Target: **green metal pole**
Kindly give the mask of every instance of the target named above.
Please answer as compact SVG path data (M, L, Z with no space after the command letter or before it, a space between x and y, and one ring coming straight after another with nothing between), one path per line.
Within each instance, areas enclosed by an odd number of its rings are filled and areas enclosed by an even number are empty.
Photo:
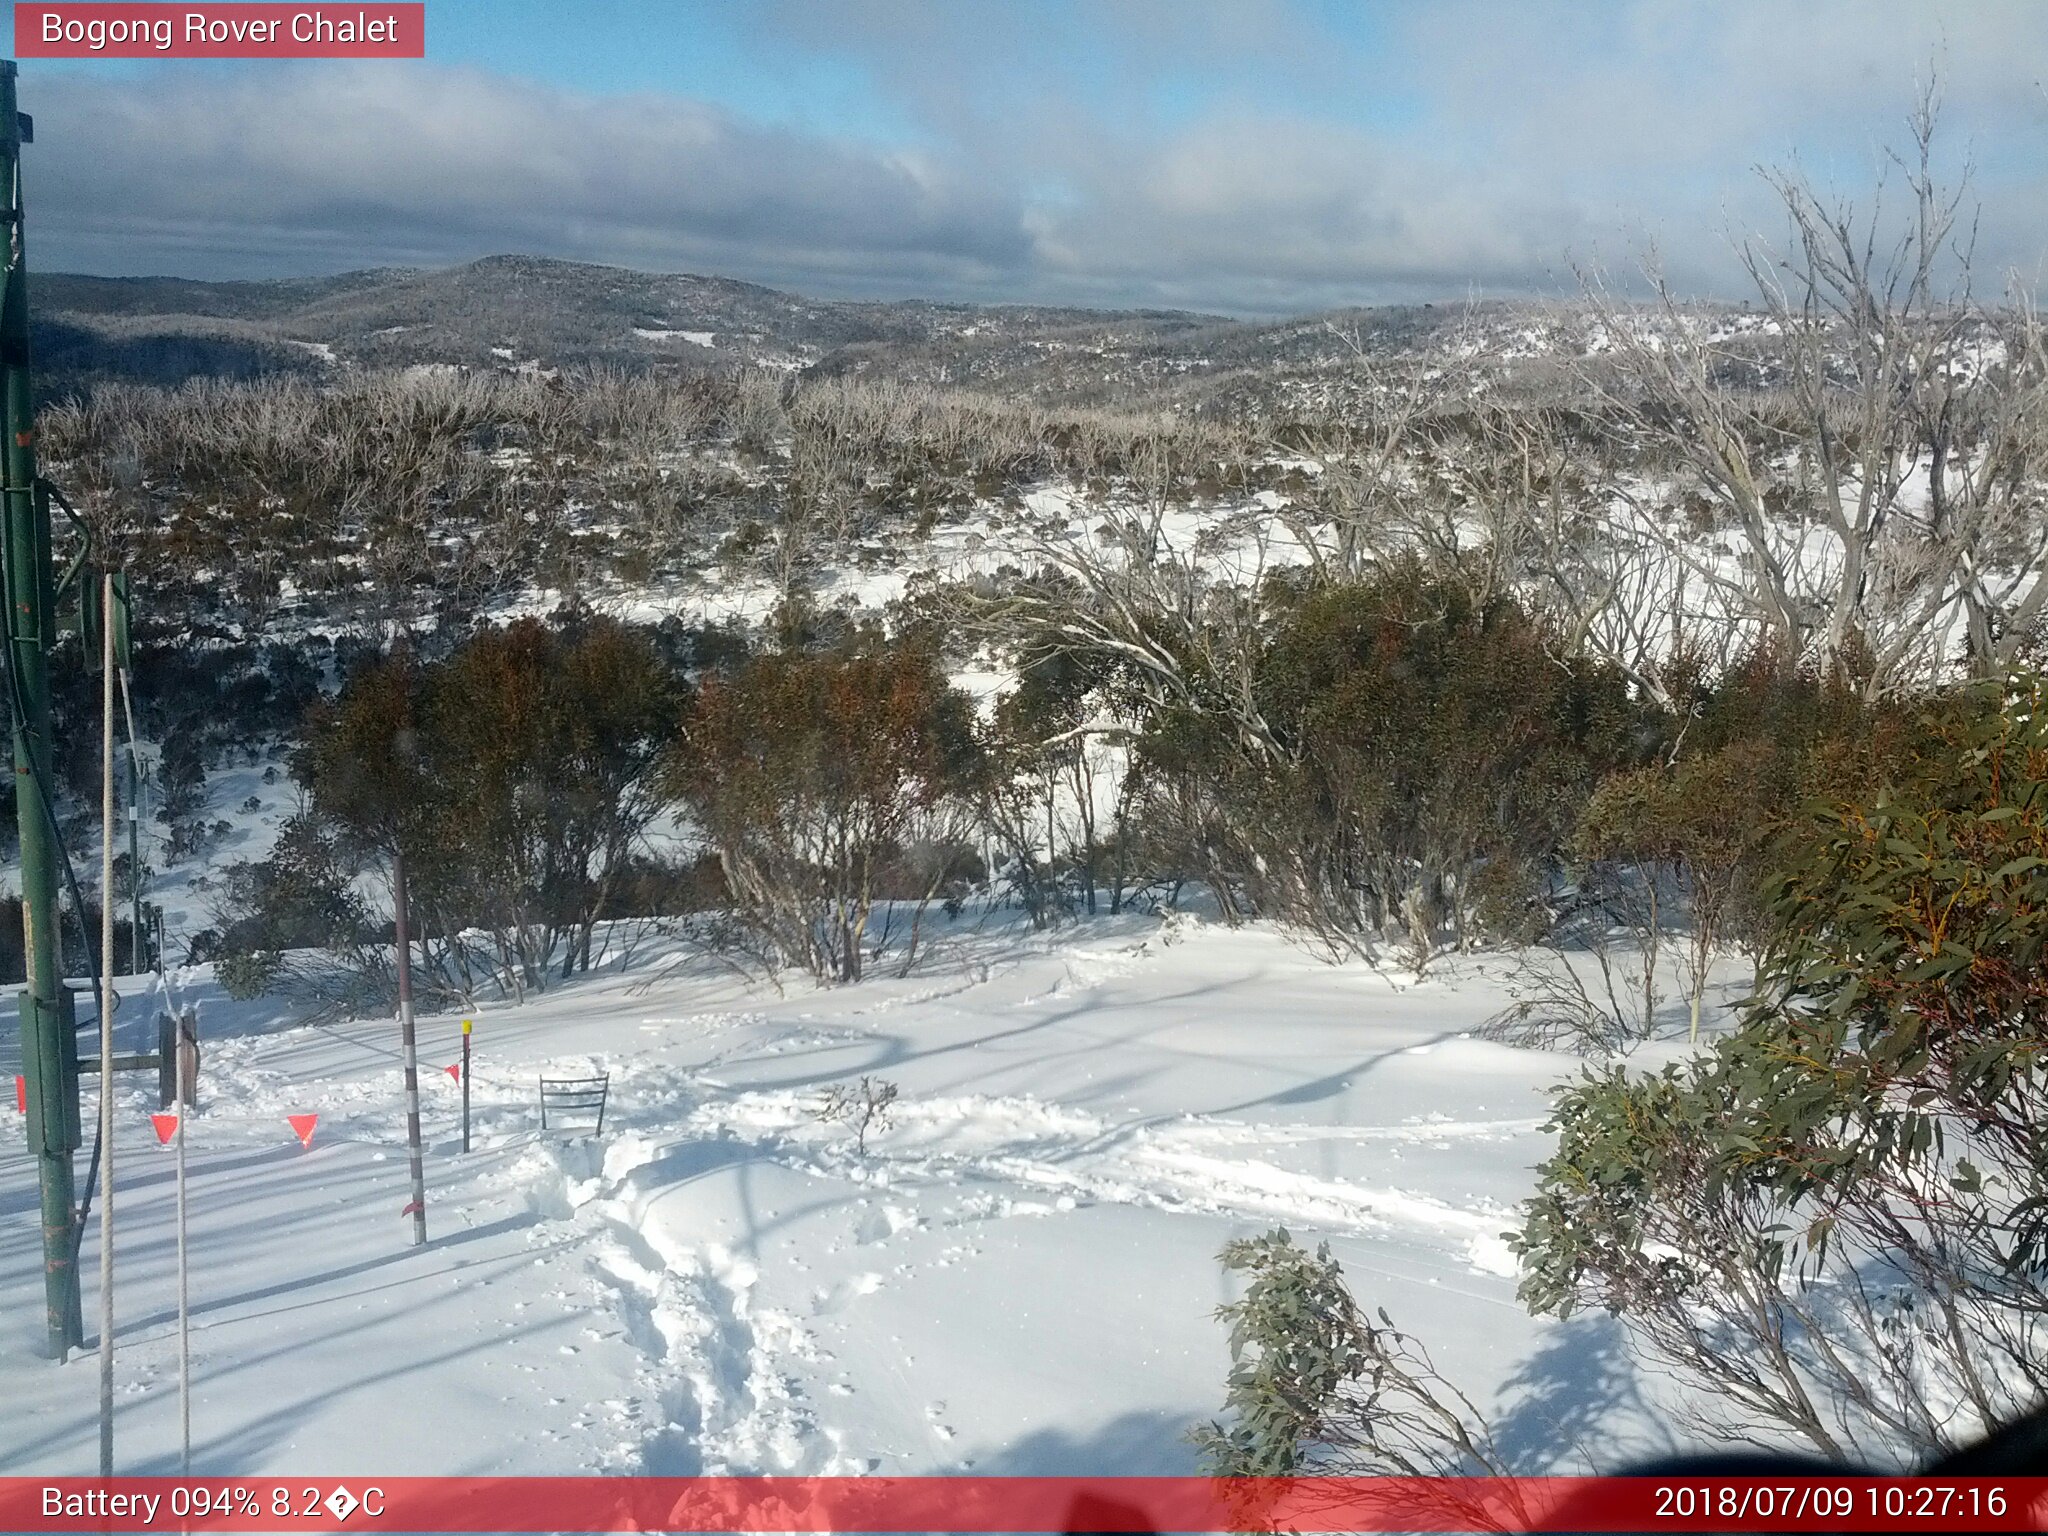
M0 287L0 399L4 399L5 441L0 446L0 493L7 576L7 660L13 674L12 720L22 887L26 981L20 1008L21 1040L29 1104L29 1139L38 1167L46 1270L47 1354L59 1360L84 1340L75 1262L77 1212L72 1155L80 1144L75 1031L62 987L54 842L42 786L52 782L47 654L54 638L48 502L36 484L21 167L24 122L17 111L16 64L0 59L0 220L6 242L4 287Z
M130 863L131 907L131 975L142 975L146 969L146 941L143 927L138 825L140 796L140 784L131 685L133 667L131 586L127 571L115 573L114 637L126 731L128 848Z

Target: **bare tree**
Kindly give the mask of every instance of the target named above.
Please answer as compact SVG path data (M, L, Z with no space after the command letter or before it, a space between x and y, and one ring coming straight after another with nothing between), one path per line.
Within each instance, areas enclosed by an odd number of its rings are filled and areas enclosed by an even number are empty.
M1904 217L1890 215L1882 182L1867 211L1786 171L1763 172L1786 215L1790 237L1782 249L1747 241L1739 251L1762 308L1746 320L1702 314L1682 303L1654 268L1650 306L1623 305L1594 277L1585 283L1607 350L1586 377L1612 408L1621 445L1646 461L1611 487L1616 497L1651 514L1633 520L1701 598L1752 618L1787 662L1811 658L1872 698L1925 679L1945 661L1954 629L1972 669L1985 673L2009 661L2048 597L2048 538L2041 537L2039 475L2048 460L2048 380L2033 314L2023 299L2004 315L1986 313L1971 295L1974 218L1967 173L1950 186L1938 174L1933 153L1939 97L1929 89L1910 120L1911 149L1890 161L1907 194ZM1732 561L1670 515L1673 492L1697 490L1737 543ZM1658 457L1676 465L1675 477L1658 477Z

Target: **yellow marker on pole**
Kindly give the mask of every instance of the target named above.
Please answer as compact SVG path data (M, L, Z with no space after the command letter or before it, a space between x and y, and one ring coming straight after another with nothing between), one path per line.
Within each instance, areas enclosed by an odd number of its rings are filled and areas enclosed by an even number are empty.
M470 1096L472 1020L465 1017L462 1021L462 1066L460 1075L462 1096L462 1151L467 1154L470 1150Z

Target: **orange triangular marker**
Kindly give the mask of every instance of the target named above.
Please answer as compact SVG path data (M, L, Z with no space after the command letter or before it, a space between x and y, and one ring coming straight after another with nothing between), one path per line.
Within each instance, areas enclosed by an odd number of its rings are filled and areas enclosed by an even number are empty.
M288 1116L288 1122L304 1147L309 1148L318 1118L317 1113Z
M168 1144L177 1131L179 1116L175 1113L154 1113L150 1117L161 1144Z
M444 1071L459 1083L461 1070L460 1064L452 1064L445 1067Z

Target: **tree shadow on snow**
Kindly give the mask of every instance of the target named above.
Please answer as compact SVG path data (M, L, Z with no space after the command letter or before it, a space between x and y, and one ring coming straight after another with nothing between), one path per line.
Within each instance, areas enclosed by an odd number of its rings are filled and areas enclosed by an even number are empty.
M1664 1408L1644 1393L1640 1368L1629 1354L1622 1324L1604 1315L1580 1315L1547 1332L1544 1341L1501 1386L1500 1399L1513 1405L1492 1422L1493 1437L1512 1469L1528 1474L1590 1472L1612 1474L1646 1458L1673 1452L1677 1445L1664 1421Z
M1360 1057L1355 1063L1311 1080L1208 1112L1218 1118L1234 1116L1255 1109L1314 1102L1338 1096L1354 1085L1354 1080L1364 1076L1397 1056L1441 1045L1459 1038L1468 1031L1454 1029L1441 1032L1424 1041L1395 1046Z
M955 1466L941 1470L970 1472L978 1476L1085 1477L1142 1476L1190 1476L1198 1474L1196 1452L1185 1436L1194 1423L1183 1410L1161 1408L1126 1413L1084 1429L1045 1428L1001 1446L963 1454Z
M998 1448L962 1457L956 1470L991 1477L1185 1477L1199 1474L1196 1453L1185 1437L1192 1423L1181 1410L1160 1409L1126 1413L1085 1430L1044 1429ZM1126 1532L1148 1530L1143 1511L1106 1491L1081 1492L1067 1512L1064 1530L1077 1533L1111 1530Z

